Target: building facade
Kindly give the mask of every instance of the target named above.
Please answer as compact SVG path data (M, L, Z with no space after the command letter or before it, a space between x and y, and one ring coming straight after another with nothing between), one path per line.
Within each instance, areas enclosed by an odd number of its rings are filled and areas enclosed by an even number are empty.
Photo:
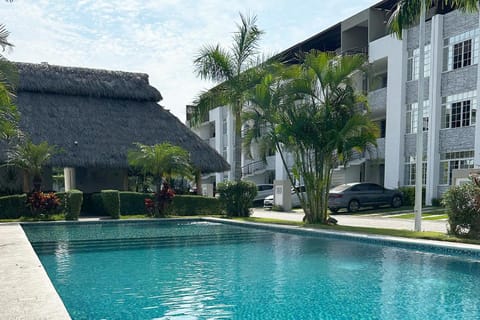
M313 49L335 52L339 54L366 53L371 66L369 77L359 77L356 86L367 94L372 118L379 125L380 133L376 148L357 155L346 165L335 169L332 178L332 185L356 181L376 182L390 188L415 185L415 174L418 92L419 58L418 27L409 28L400 40L388 33L387 20L398 1L382 1L310 38L303 41L282 52L281 56L292 57L296 53ZM422 179L426 189L426 201L429 205L434 198L438 198L454 183L453 179L457 172L480 167L480 129L477 125L477 93L479 89L479 15L463 13L457 10L433 7L427 14L425 33L424 97L423 126L424 143ZM213 147L229 161L233 155L232 140L234 124L228 108L220 107L211 111L208 119L199 127L194 129L201 138L208 139ZM286 178L279 157L272 154L265 163L253 153L253 159L242 158L243 178L259 183L270 183L274 179L281 180ZM215 176L216 182L228 179L232 173L222 173Z

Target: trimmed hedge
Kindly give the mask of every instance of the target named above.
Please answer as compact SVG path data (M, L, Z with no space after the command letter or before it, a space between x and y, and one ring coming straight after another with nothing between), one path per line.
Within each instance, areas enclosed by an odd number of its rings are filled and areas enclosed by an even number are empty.
M26 206L27 196L25 193L20 195L14 195L4 196L0 197L0 219L17 219L23 216L30 216L30 212Z
M65 209L65 220L78 220L78 218L80 214L81 209L83 200L83 192L82 192L78 190L71 190L67 192L66 191L64 203L65 203L64 207Z
M200 196L186 195L178 195L173 198L173 202L169 206L167 210L168 214L180 216L203 215L222 214L222 207L220 202L218 199L214 198Z
M120 202L119 191L117 190L101 190L100 194L102 201L103 208L105 209L105 213L115 219L118 219L120 216Z
M121 215L125 215L142 214L146 213L145 208L144 200L147 198L154 199L154 195L151 193L144 193L132 192L122 191L119 192L120 202L120 211Z
M172 203L170 203L167 210L167 214L172 215L184 216L218 214L222 214L222 207L218 199L205 197L196 195L176 195L173 199ZM154 200L154 194L150 193L124 192L119 192L120 200L120 211L121 215L146 214L144 201L146 197Z

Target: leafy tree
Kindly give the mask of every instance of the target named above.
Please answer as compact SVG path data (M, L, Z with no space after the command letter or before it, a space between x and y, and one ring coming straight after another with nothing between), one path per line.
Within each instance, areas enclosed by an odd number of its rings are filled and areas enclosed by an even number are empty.
M17 124L19 115L16 108L12 102L16 85L18 82L18 74L13 64L12 64L0 54L0 139L7 139L17 134L18 132ZM3 51L14 46L8 41L9 32L6 30L4 25L0 24L0 46Z
M128 151L128 161L130 165L139 169L143 172L144 175L151 174L153 177L158 193L161 189L163 180L168 181L175 176L192 177L192 167L190 163L190 157L188 152L182 148L168 143L157 144L152 146L145 145L140 143L135 143L137 149Z
M245 141L247 145L255 141L265 140L270 144L275 146L280 155L291 182L303 180L306 188L306 197L299 195L305 214L304 220L310 223L326 223L328 218L327 210L328 198L332 170L336 165L347 162L351 157L354 150L362 150L370 144L375 144L378 129L370 119L365 97L356 92L352 83L352 75L361 70L365 62L362 56L337 56L328 53L313 51L305 55L300 65L288 66L276 65L270 66L271 70L255 88L250 99L251 109L244 114L249 127ZM293 154L294 164L292 170L287 169L286 152Z
M256 84L257 79L255 71L252 67L256 66L257 62L259 41L263 33L256 25L256 16L250 17L240 14L241 23L237 25L238 29L233 35L233 43L231 49L227 50L218 45L207 45L202 48L194 61L195 71L199 77L219 83L216 87L201 93L195 102L196 107L194 111L192 122L194 124L199 124L205 118L209 110L222 106L230 106L233 112L235 119L234 154L233 163L235 180L240 180L242 175L241 170L241 130L242 126L241 117L242 110L246 101L246 92Z
M11 164L24 170L24 191L28 191L30 183L30 178L33 178L33 184L36 192L40 191L42 180L42 172L44 167L53 155L59 152L59 149L55 146L51 146L45 141L38 144L35 144L28 139L26 142L19 144L9 152L8 159L9 164Z

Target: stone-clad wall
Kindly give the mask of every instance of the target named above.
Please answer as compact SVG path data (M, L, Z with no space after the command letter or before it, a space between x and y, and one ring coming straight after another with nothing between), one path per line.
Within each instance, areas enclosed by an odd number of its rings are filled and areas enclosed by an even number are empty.
M470 66L446 72L442 74L441 87L441 96L443 97L464 92L472 91L477 89L477 71L478 67L477 64Z
M442 153L455 151L474 150L474 146L475 126L470 127L457 128L449 129L444 129L440 130L439 135L439 152Z
M443 34L444 38L446 38L457 35L470 30L475 29L478 25L479 19L479 15L476 13L467 14L459 11L452 11L444 16L444 21Z

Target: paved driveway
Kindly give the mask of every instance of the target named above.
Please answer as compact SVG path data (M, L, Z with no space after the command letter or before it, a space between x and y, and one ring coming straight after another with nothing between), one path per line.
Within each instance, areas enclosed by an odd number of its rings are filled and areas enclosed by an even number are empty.
M331 216L338 220L339 225L363 227L368 227L405 230L414 230L414 219L406 219L394 218L386 216L376 215L368 215L368 211L366 215L365 215L356 215L338 214ZM303 217L303 211L298 209L288 212L279 212L261 208L254 208L252 216L255 217L278 219L292 221L302 221ZM447 221L436 221L422 220L422 224L421 227L422 231L432 231L446 233L447 231Z

